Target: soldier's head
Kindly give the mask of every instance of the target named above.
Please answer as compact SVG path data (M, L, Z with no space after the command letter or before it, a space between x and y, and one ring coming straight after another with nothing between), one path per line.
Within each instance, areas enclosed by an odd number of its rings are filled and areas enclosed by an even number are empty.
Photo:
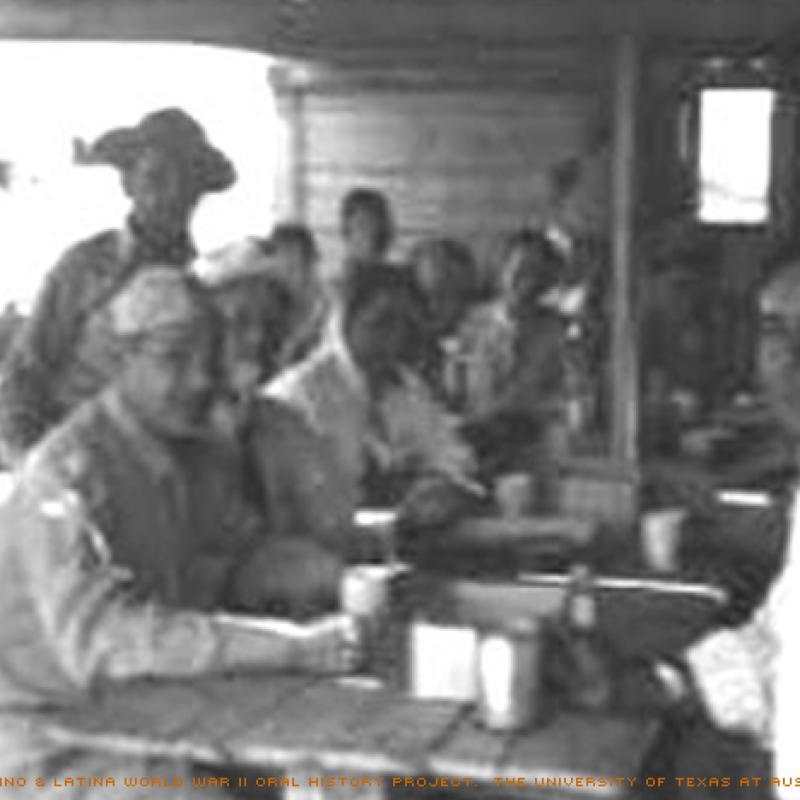
M411 265L414 277L427 301L436 330L439 335L448 335L454 331L478 295L480 281L477 264L470 248L457 240L446 238L437 238L424 241L415 247L411 255Z
M205 431L215 399L224 386L221 365L221 328L218 315L204 291L195 280L173 267L154 266L139 272L111 303L111 315L117 334L127 340L127 354L115 384L126 403L146 427L165 437L189 437Z
M423 340L428 324L425 301L409 272L404 269L385 266L367 266L357 269L348 287L341 311L341 330L352 359L372 383L391 381L401 367L414 364L420 355Z
M274 373L281 350L290 332L291 297L285 286L270 276L250 275L227 280L212 287L213 300L220 314L223 327L222 338L223 361L226 386L236 397L243 398Z
M283 283L296 300L303 301L317 288L318 280L317 268L319 259L319 252L315 237L309 228L302 224L288 223L280 223L274 227L268 240L268 244L272 252L273 270L274 276Z
M394 219L388 199L384 194L374 189L356 188L347 193L342 202L340 212L341 229L345 244L347 259L359 263L379 263L384 260L394 238Z
M91 162L108 164L120 170L124 189L132 202L134 219L142 226L169 234L176 234L185 231L192 213L203 194L228 189L235 180L235 170L225 155L208 142L204 129L182 109L168 108L147 115L134 127L114 129L100 137L90 149L88 158Z
M514 318L522 318L540 306L540 300L562 280L566 271L564 258L544 233L537 231L523 230L512 235L506 240L500 267L500 297L509 315Z

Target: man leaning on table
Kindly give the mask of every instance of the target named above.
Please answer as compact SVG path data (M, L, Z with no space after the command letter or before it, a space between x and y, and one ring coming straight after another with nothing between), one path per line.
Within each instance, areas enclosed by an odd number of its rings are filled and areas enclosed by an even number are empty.
M88 402L30 453L20 470L12 495L0 510L0 764L0 775L27 778L27 787L2 790L2 797L42 796L34 781L39 776L49 785L64 775L116 778L117 787L57 789L61 798L115 798L124 794L123 777L183 777L188 787L167 789L172 800L180 800L192 792L187 768L142 757L119 757L54 742L47 734L49 714L63 704L85 702L98 685L145 677L186 678L246 670L303 670L331 672L347 670L354 657L348 626L336 617L302 626L276 621L254 630L237 624L237 619L196 611L197 607L224 605L261 541L248 541L228 525L237 514L231 503L208 524L217 527L217 541L203 541L200 533L185 527L173 532L171 521L179 521L181 504L192 500L190 475L174 471L169 443L201 447L214 384L215 338L202 296L178 271L153 269L140 274L114 304L115 324L136 340L111 387L97 399ZM200 571L202 587L218 587L217 597L194 597L198 577L185 572L190 564ZM137 798L162 798L165 789L138 787Z
M696 751L711 747L719 754L724 769L726 759L732 768L742 768L742 745L748 743L773 757L771 775L762 775L762 786L745 788L742 796L755 798L773 795L782 798L800 798L800 786L768 786L771 777L793 783L800 775L800 639L798 632L800 606L800 496L796 492L790 538L783 569L764 602L743 626L718 631L697 642L684 655L683 677L664 664L660 668L662 675L677 696L688 696L692 689L714 726L732 737L722 745L707 738L693 743ZM800 432L800 270L795 266L776 275L762 293L760 306L759 367L765 393L788 438L796 441Z

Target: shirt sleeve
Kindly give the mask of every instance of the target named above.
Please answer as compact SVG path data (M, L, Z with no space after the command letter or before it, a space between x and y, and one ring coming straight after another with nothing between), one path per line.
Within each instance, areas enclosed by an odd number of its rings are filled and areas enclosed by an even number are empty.
M298 649L292 630L255 633L217 620L211 615L166 608L137 596L131 574L113 562L104 536L92 523L76 494L57 488L46 492L29 491L12 513L24 515L25 529L16 541L28 594L35 606L43 640L70 685L86 688L103 679L115 680L149 676L168 677L203 675L240 667L287 668L297 665Z
M129 572L114 564L103 536L92 524L77 495L65 489L27 496L22 507L13 509L25 519L24 539L20 540L28 588L42 626L44 639L67 678L75 685L84 688L100 678L120 679L146 675L174 675L191 674L209 669L219 657L219 641L208 619L193 613L172 612L136 597Z

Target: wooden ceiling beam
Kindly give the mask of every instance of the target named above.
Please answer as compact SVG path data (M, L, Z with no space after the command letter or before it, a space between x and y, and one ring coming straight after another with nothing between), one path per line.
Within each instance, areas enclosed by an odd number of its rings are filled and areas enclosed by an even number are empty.
M0 36L20 38L187 41L245 47L282 55L323 56L366 48L468 49L519 48L560 37L587 38L631 32L646 36L687 38L717 41L742 38L767 42L795 35L800 39L800 4L795 0L0 0Z

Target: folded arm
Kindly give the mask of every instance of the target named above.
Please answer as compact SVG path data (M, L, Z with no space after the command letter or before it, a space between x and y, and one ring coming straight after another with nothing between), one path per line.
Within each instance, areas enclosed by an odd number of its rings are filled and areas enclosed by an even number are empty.
M166 608L138 598L130 574L113 563L102 534L91 524L76 496L65 492L32 497L8 510L26 521L16 541L29 595L35 605L43 639L69 684L84 688L102 679L125 679L147 676L191 676L246 669L275 670L306 668L335 670L342 667L336 645L341 642L342 631L317 632L277 622L264 624L256 631L230 621L199 613Z

